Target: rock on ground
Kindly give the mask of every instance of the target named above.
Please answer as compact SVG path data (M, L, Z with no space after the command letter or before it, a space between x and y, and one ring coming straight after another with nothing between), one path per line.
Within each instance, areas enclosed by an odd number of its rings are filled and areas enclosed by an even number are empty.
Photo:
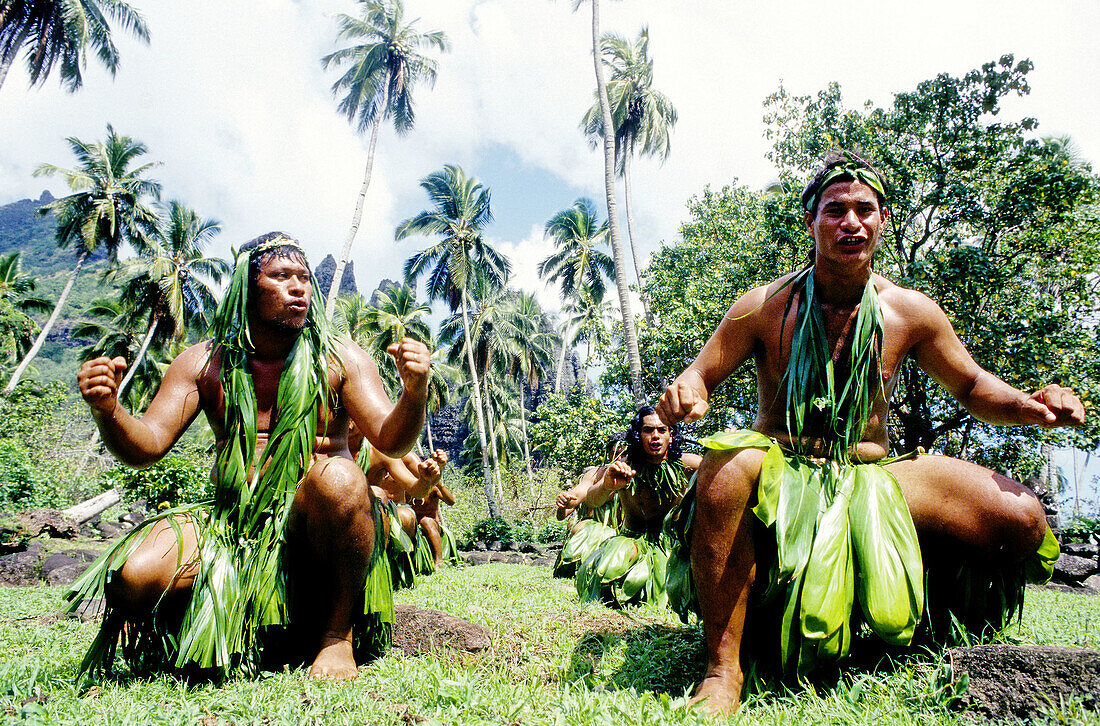
M489 648L491 644L491 635L488 629L444 612L407 605L396 605L395 610L395 625L393 631L393 648L400 650L407 655L425 654L434 648L450 648L471 652L477 652Z
M963 673L968 674L968 686L961 703L968 707L971 714L987 720L1033 719L1052 705L1057 706L1060 701L1081 700L1086 707L1093 709L1100 707L1100 651L1056 646L1021 646L996 644L950 649L949 654L956 680Z

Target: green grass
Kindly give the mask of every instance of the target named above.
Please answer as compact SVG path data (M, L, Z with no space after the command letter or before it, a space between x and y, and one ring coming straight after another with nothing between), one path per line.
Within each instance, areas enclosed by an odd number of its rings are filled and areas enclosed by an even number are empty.
M489 628L494 647L480 655L444 650L413 658L393 651L362 671L361 678L349 684L310 682L302 670L271 673L256 679L234 679L223 685L187 685L171 677L135 678L123 673L82 693L72 687L76 669L96 626L54 616L62 605L60 589L0 589L0 723L87 724L362 724L490 726L695 724L711 722L685 705L684 695L701 673L703 650L700 630L680 625L670 613L645 605L619 611L577 601L570 581L552 579L547 569L500 565L471 568L447 568L397 596L398 602L443 610ZM777 686L759 688L729 721L735 724L963 724L962 715L948 708L952 693L943 660L927 655L873 670L850 669L831 681L792 691ZM1029 591L1023 622L1006 635L1021 642L1096 647L1100 636L1100 599L1045 591ZM1097 717L1071 702L1049 716L1045 723L1094 724Z

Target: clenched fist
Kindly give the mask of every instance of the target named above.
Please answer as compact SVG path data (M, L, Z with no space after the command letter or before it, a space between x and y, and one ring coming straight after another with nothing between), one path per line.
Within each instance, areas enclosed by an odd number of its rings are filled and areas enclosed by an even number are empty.
M656 407L656 412L661 421L670 426L683 421L691 423L703 417L709 407L707 399L703 392L696 386L687 381L678 378L666 389Z
M78 387L84 399L94 411L108 416L113 414L118 402L118 389L128 367L125 358L121 357L112 358L100 357L83 363L78 373Z
M1021 407L1022 417L1026 423L1032 423L1048 428L1067 426L1079 426L1084 423L1085 413L1082 401L1071 389L1055 384L1050 384L1036 392L1024 401Z
M387 348L387 352L395 359L399 375L406 391L415 392L426 394L431 359L427 346L423 343L414 339L406 337L397 342L392 344Z
M436 449L430 457L421 461L419 467L419 476L423 479L429 480L438 479L441 475L443 468L449 460L447 453L440 449Z
M605 486L614 491L620 490L626 487L637 472L628 464L624 461L620 460L616 460L610 464L605 475L604 482Z

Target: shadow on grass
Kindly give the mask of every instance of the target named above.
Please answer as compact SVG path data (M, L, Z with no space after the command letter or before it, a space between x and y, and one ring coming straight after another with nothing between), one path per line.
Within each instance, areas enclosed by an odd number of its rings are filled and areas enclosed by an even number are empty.
M656 623L629 629L606 628L585 634L574 647L566 680L583 679L591 683L595 674L599 673L606 654L624 647L623 661L605 682L608 687L626 689L633 688L639 692L666 693L676 698L693 687L702 677L705 665L705 652L702 631L697 627L673 627Z

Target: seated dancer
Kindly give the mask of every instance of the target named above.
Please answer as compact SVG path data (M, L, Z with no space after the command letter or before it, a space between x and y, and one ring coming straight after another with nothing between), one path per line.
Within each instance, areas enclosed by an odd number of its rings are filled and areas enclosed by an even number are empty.
M77 381L108 449L123 463L141 468L162 459L201 410L216 436L213 500L173 508L146 521L104 554L68 593L75 609L81 601L105 593L106 610L100 631L82 665L82 672L110 668L119 638L134 669L169 668L223 675L236 670L252 672L275 651L311 663L310 677L355 678L361 647L385 648L393 620L392 592L378 542L383 520L366 480L347 447L348 420L354 421L374 447L399 457L414 444L422 426L430 361L426 346L408 338L390 347L404 387L396 404L389 402L371 357L349 340L332 336L303 249L288 235L273 231L243 245L227 291L215 314L211 339L188 348L173 361L146 413L139 420L121 408L116 391L127 366L124 358L98 358L82 365Z
M1029 396L980 368L961 343L942 309L924 294L898 286L872 271L872 257L888 215L883 175L853 154L833 150L801 195L806 228L814 243L813 264L739 297L695 360L663 394L657 410L663 422L696 421L705 414L712 391L751 355L756 365L759 408L752 431L723 432L703 442L708 449L693 489L669 518L668 531L679 538L669 562L669 598L675 608L678 594L694 595L704 628L708 659L706 674L693 697L711 711L728 712L738 706L743 683L743 644L751 639L753 659L778 653L780 666L788 673L807 673L818 663L846 655L856 619L890 644L909 644L925 607L934 639L953 621L979 630L1001 625L1022 602L1024 575L1046 579L1059 552L1039 501L1026 487L976 464L921 452L888 460L887 412L904 356L909 355L979 420L1002 425L1076 426L1084 422L1082 402L1068 389L1052 384ZM677 553L690 557L690 572L677 587Z
M575 532L563 548L563 562L573 549L582 550L574 579L578 593L585 600L602 599L618 603L642 599L664 603L667 553L659 541L664 517L680 501L690 475L699 467L700 455L681 452L682 438L678 427L671 427L660 420L652 406L644 406L637 411L627 431L625 457L617 457L606 469L602 478L585 494L585 504L594 510L615 499L615 528L603 526L596 521ZM594 540L592 551L587 551L590 540Z
M398 458L387 456L368 443L353 423L349 432L349 449L365 473L373 493L387 510L391 524L389 531L391 544L387 549L394 587L412 587L417 574L431 574L436 569L430 539L416 528L418 519L414 508L409 505L410 499L427 497L441 481L442 469L448 459L444 451L436 450L431 457L423 460L412 451Z
M443 523L440 510L440 502L451 506L455 506L456 500L452 492L438 479L426 496L411 499L410 504L419 524L420 530L418 536L422 534L430 545L433 558L433 566L436 570L444 559L454 562L459 560L457 545L453 534ZM445 451L437 449L433 454L433 460L438 461L440 470L447 463L448 457Z
M582 472L576 485L559 493L555 501L556 511L555 516L558 521L563 521L583 504L588 491L602 479L608 466L625 451L625 434L619 433L607 438L605 444L606 464L586 467Z

